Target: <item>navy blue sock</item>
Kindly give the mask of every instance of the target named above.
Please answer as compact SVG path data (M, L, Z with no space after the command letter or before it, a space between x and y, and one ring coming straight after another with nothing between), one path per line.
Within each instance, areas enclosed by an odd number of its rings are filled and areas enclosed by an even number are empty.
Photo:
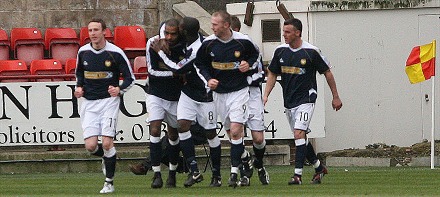
M104 161L104 163L106 171L106 178L108 178L112 179L114 177L116 166L116 153L115 155L109 158L107 157L103 157Z
M186 159L186 160L190 167L192 173L193 172L198 172L199 170L197 164L197 162L195 156L194 142L192 138L188 138L190 139L182 140L180 142L180 147L182 151L183 155Z
M306 146L304 143L303 145L297 146L296 146L295 163L295 168L301 169L303 168L306 154Z
M221 145L218 146L213 148L211 146L210 149L210 156L212 164L212 174L215 176L221 176L220 172L221 162Z
M169 148L169 162L174 165L177 165L178 163L180 148L181 147L177 144L178 145L170 145Z
M104 153L102 146L102 144L98 144L97 147L98 145L98 150L96 152L92 153L92 155L100 157L103 157Z
M243 154L244 149L244 145L242 143L238 144L233 144L231 143L230 155L231 157L231 163L232 167L237 167L242 163L241 159L241 155Z
M263 159L265 151L265 147L266 149L265 145L264 148L260 149L258 149L254 146L253 145L253 149L255 156L254 164L257 169L258 167L258 169L263 167Z
M162 148L162 147L161 143L151 143L150 141L150 153L151 165L154 166L159 166L161 162Z

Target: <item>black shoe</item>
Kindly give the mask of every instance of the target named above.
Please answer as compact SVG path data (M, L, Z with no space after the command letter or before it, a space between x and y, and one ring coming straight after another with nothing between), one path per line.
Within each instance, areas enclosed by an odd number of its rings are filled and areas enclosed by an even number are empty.
M166 182L166 186L164 187L169 188L175 188L176 186L176 177L171 175L170 174Z
M231 173L230 176L228 183L229 188L230 187L234 187L234 189L237 185L238 179L238 177L236 173Z
M260 182L264 185L268 185L269 183L269 175L267 171L266 171L264 167L259 169L258 170L258 174Z
M198 183L202 181L203 181L203 177L201 173L197 172L193 172L195 173L188 174L188 177L184 184L185 187L190 187L196 183Z
M222 183L221 180L221 176L213 176L211 179L210 187L221 187Z
M161 188L163 185L163 181L161 177L161 173L159 172L155 172L152 181L153 179L151 186L153 188Z
M242 164L240 169L240 173L242 177L245 176L249 178L251 178L253 174L253 163L252 158L249 152L245 150L246 157L240 159L242 159Z
M244 176L242 177L241 177L238 183L238 185L243 186L250 186L250 179L248 177Z

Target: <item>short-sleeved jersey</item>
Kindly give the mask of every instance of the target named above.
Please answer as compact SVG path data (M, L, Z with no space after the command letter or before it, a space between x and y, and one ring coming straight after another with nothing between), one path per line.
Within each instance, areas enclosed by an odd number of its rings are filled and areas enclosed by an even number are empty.
M330 68L330 64L320 52L318 48L303 40L301 47L294 49L287 44L283 44L277 47L272 60L268 68L273 73L281 75L281 85L283 89L284 105L285 108L293 108L305 103L315 103L317 96L317 87L316 72L322 74Z
M76 82L77 87L83 87L84 97L89 100L96 100L110 97L108 90L109 86L119 87L121 94L127 91L134 83L135 78L132 71L129 60L121 49L110 42L106 41L105 47L99 50L93 48L91 43L83 46L79 49L77 57L77 66L75 71L77 83ZM122 73L123 81L119 86L119 79Z
M192 43L187 43L187 46L185 48L185 57L177 63L169 60L165 53L159 50L159 54L169 69L178 74L185 74L185 82L182 88L182 92L192 99L199 102L209 102L213 101L212 92L207 85L207 82L200 73L198 69L194 66L194 62L196 58L197 51L198 51L201 45L203 40L203 36L199 34L199 38Z
M259 53L255 46L249 38L241 33L232 31L232 37L227 41L220 40L217 36L211 35L204 40L197 54L197 57L195 63L196 67L200 69L200 73L202 74L206 81L208 81L213 78L219 81L217 88L213 91L220 93L227 93L237 91L248 86L247 77L252 74L252 70L244 73L239 71L238 67L241 61L244 60L248 62L251 68L251 70L256 67L256 62L259 56Z
M174 75L172 71L166 66L164 62L159 55L150 46L151 42L158 38L158 35L149 39L147 43L146 51L146 58L149 76L148 79L146 90L147 93L169 101L178 101L183 83L181 76ZM166 56L172 61L177 62L184 58L184 45L180 43L176 45L169 48L171 53Z

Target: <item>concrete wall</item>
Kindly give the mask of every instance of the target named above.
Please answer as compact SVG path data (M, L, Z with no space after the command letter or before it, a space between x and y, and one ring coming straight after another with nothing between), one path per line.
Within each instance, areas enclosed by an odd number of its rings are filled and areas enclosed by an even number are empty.
M172 4L184 2L184 0L169 0L165 1L155 0L71 0L5 0L1 2L0 13L0 27L8 31L14 27L36 27L43 31L48 27L71 27L79 30L80 27L85 26L91 18L96 16L104 19L111 30L114 26L130 25L139 25L144 28L148 37L155 35L157 32L159 22L172 17Z
M326 82L319 91L325 100L325 123L326 137L316 139L317 151L322 152L350 148L364 148L367 144L384 143L389 145L408 146L426 139L431 140L431 105L433 101L431 91L431 80L414 85L410 84L404 70L406 60L412 48L417 45L426 44L440 37L440 0L423 2L413 1L403 4L396 1L357 1L351 2L283 1L287 8L296 17L303 21L303 39L319 47L332 64L332 71L335 76L340 96L343 102L343 108L338 112L333 111L331 107L331 93ZM256 2L254 26L241 29L246 33L263 49L264 60L271 60L273 52L273 46L282 42L274 43L261 43L261 32L258 19L265 18L281 19L280 27L284 21L279 14L274 2ZM226 5L229 12L243 18L245 4ZM437 128L440 123L440 118L437 114L435 121ZM440 139L440 130L437 129L435 138ZM430 101L424 101L425 93L429 96ZM435 99L436 107L440 104L439 99ZM440 79L435 79L438 88Z

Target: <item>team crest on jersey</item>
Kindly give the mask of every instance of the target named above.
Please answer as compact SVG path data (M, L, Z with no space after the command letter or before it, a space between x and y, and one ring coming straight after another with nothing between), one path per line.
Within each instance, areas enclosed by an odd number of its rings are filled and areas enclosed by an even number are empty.
M83 61L83 65L86 66L88 65L88 62L87 61Z
M240 51L235 51L234 54L235 57L238 58L239 58L241 54Z
M300 61L301 65L305 65L307 63L306 59L301 59Z
M111 61L107 60L105 62L105 66L108 67L112 66L111 65Z

